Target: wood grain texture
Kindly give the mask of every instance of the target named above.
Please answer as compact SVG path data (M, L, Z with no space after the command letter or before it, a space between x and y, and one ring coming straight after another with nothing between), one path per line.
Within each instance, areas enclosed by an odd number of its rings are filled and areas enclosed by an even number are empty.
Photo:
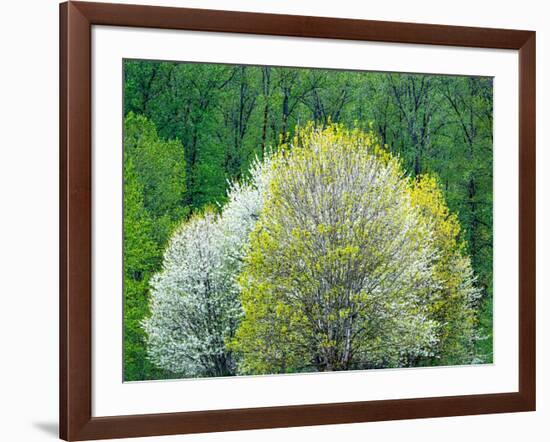
M61 35L65 40L61 45L61 69L60 108L62 113L60 137L61 149L60 180L61 184L60 243L61 256L60 301L61 341L60 345L61 387L60 406L61 410L60 427L61 436L69 440L75 440L83 427L90 421L91 413L91 217L91 62L90 22L72 3L61 5Z
M519 50L519 288L519 388L520 392L535 410L536 400L536 249L536 37L534 32Z
M529 31L518 31L498 29L378 21L289 15L195 9L189 8L157 7L138 5L116 5L105 3L74 2L93 24L169 29L176 29L268 35L389 42L510 49L518 49L529 36Z
M60 75L59 80L60 101L59 106L59 138L60 142L59 159L60 174L59 179L59 248L60 252L59 261L59 283L60 289L59 298L59 332L60 336L59 349L59 431L62 438L68 438L67 428L68 412L67 386L68 377L67 327L68 323L67 308L68 304L67 275L67 243L66 239L67 233L67 159L67 106L66 102L67 72L67 5L63 4L60 8L59 21L60 25L59 60Z
M535 344L535 97L535 32L524 31L282 15L96 3L69 2L60 5L60 437L66 440L81 440L315 425L525 411L534 410L536 401ZM91 288L92 279L91 160L91 25L106 25L286 36L509 49L519 50L519 214L519 388L518 392L478 395L259 408L106 417L92 417L92 371Z

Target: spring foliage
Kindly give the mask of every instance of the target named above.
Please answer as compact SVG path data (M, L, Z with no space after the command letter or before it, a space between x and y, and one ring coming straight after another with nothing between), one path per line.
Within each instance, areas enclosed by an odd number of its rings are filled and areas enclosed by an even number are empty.
M140 321L149 314L149 280L159 267L162 261L162 250L175 221L187 212L181 204L186 189L185 180L185 162L183 158L183 147L179 141L165 141L159 138L154 125L147 118L130 113L125 117L124 164L124 359L126 380L138 380L171 377L157 368L147 360L145 347L146 337Z
M145 334L141 327L139 322L147 312L148 299L147 298L149 279L158 264L158 247L152 239L153 227L152 219L143 204L142 189L137 179L132 161L128 158L124 174L125 203L124 210L124 349L125 372L131 378L142 378L148 373L155 372L154 367L147 361L144 350Z
M380 147L376 135L332 124L323 130L308 125L268 161L253 164L250 181L231 184L226 204L219 213L209 209L183 223L173 235L164 256L163 270L152 279L151 316L144 321L150 359L159 367L188 376L203 376L342 370L440 363L472 363L474 335L474 304L478 295L469 260L464 253L464 244L459 240L460 226L455 215L450 214L435 179L426 175L415 179L406 177L399 160Z
M456 214L450 213L436 179L427 174L410 181L409 188L412 204L419 208L423 222L431 228L435 246L437 250L437 259L432 263L435 286L429 308L430 316L438 325L438 343L434 350L434 354L440 361L430 361L442 365L448 365L468 363L473 361L474 346L478 337L475 330L476 322L476 309L482 292L474 285L475 279L470 260L466 253L466 245L460 238L461 228ZM432 365L429 360L420 361Z
M472 317L471 302L475 294L469 262L461 256L457 241L459 227L455 217L449 217L448 211L433 179L428 178L412 181L404 177L399 161L381 149L374 135L333 125L322 131L310 126L298 133L291 148L282 152L273 163L273 175L260 219L251 236L250 250L240 278L245 315L232 346L240 353L239 370L245 373L259 373L340 370L408 365L420 358L437 357L458 339L472 343L472 330L462 320ZM464 358L468 358L469 350L461 348Z
M163 256L176 228L183 222L198 217L214 205L214 218L228 208L228 183L239 183L248 175L254 158L265 159L270 146L292 145L301 125L309 121L324 127L333 122L374 131L382 146L400 159L404 171L411 176L408 188L426 223L435 223L431 211L437 214L432 240L440 258L433 270L434 278L442 288L432 294L433 302L426 308L429 318L437 324L433 329L438 343L426 354L405 354L399 363L405 365L438 365L470 360L472 336L474 341L474 361L492 363L492 242L493 79L489 77L448 76L280 67L185 63L144 60L125 60L124 65L124 172L125 182L124 255L124 376L125 380L165 379L180 375L160 368L146 357L146 335L141 324L150 314L151 276L163 271ZM466 301L461 283L471 267L475 274L475 286L481 290L482 298ZM475 314L461 306L469 302L475 306ZM449 210L447 219L439 213L447 206ZM412 193L418 185L425 191ZM232 338L226 348L233 348ZM442 254L442 248L453 253ZM245 367L237 360L236 367Z

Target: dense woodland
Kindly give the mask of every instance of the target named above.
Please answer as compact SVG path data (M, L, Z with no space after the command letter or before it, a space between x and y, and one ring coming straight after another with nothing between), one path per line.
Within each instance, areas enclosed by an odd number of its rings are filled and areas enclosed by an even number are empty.
M428 173L435 178L451 213L456 214L461 228L461 238L475 274L475 283L481 293L475 320L477 332L474 362L492 362L492 78L377 73L308 69L135 61L126 61L124 68L125 85L124 210L125 381L176 377L177 373L153 364L147 356L143 319L149 316L150 278L162 269L163 257L170 237L179 224L206 209L218 211L228 199L228 183L247 179L254 159L262 160L272 151L291 144L297 129L313 121L318 127L336 123L373 132L393 156L400 159L402 169L412 178Z

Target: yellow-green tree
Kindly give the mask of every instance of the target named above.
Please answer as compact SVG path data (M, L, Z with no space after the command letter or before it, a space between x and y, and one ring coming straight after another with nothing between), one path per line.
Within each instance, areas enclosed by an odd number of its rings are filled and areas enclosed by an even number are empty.
M454 365L472 361L474 348L476 319L475 307L481 292L474 286L474 277L470 260L466 252L465 242L460 239L461 229L457 215L449 211L442 192L439 188L436 179L427 174L411 180L409 190L413 205L419 208L424 222L432 231L437 254L433 264L434 278L437 284L430 307L430 317L438 323L438 344L434 353L438 360L436 365ZM432 365L431 361L423 361Z
M332 125L323 130L310 126L299 131L289 147L283 147L272 163L271 178L260 217L250 237L250 245L240 277L241 299L245 315L230 346L240 356L238 368L241 373L263 373L342 370L409 365L422 359L440 357L443 351L472 339L470 324L470 303L476 293L469 261L462 257L458 236L459 228L456 218L450 215L435 182L429 178L413 181L404 176L399 160L381 148L374 134Z

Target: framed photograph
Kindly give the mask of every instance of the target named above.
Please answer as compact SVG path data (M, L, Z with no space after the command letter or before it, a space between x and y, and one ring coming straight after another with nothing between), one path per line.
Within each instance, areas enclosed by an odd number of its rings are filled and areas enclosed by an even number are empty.
M535 32L527 31L68 1L60 6L60 437L68 441L526 411L535 410Z

